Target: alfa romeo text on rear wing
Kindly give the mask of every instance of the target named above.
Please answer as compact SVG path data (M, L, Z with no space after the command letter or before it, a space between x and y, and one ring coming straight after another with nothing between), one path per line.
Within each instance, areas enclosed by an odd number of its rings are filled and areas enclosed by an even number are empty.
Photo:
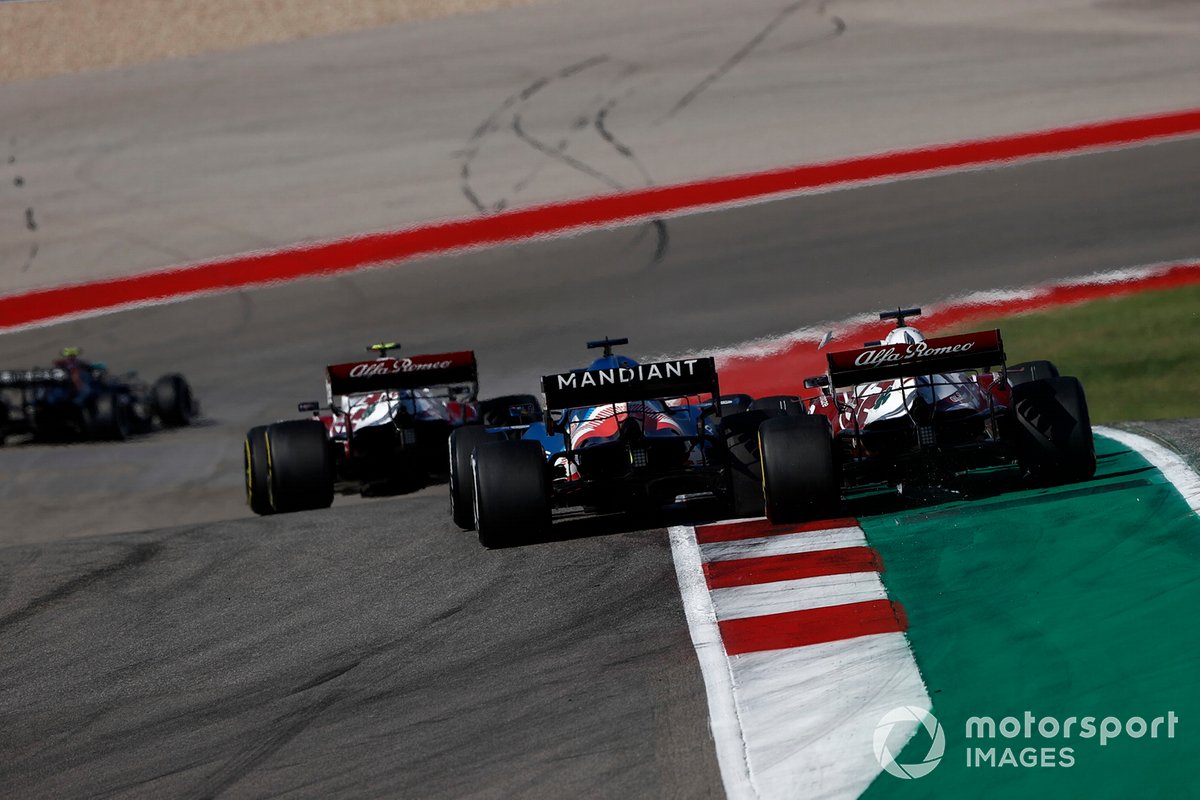
M455 352L399 357L390 357L333 365L326 367L327 384L330 397L376 391L399 390L454 384L476 384L478 377L474 351Z
M973 369L983 369L1005 363L1005 354L999 329L951 336L930 338L918 343L883 344L859 349L828 353L827 358L830 383L835 387L848 386L896 378L912 377Z
M661 400L707 394L719 397L719 388L716 368L713 358L694 358L596 370L581 370L544 376L541 380L545 411L558 411L642 400Z

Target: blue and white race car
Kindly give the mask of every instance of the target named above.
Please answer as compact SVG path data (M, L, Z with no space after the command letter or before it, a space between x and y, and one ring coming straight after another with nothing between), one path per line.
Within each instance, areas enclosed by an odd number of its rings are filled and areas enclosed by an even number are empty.
M757 426L772 416L804 413L796 397L772 397L755 401L744 395L722 398L713 358L689 358L643 364L612 351L613 346L628 344L626 339L589 342L588 348L603 348L603 354L586 368L542 377L543 419L530 425L506 427L463 427L450 437L450 490L453 519L463 530L477 529L481 543L490 547L513 545L547 533L555 509L578 508L594 512L649 511L675 501L680 495L713 497L723 501L734 516L758 516L764 511L757 443Z

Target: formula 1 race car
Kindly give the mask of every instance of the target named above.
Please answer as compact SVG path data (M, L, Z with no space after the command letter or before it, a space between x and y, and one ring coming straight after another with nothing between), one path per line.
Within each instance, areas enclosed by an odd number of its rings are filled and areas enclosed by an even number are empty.
M764 509L757 449L757 427L769 418L803 413L797 397L751 399L741 395L723 403L713 358L693 358L644 364L612 352L613 346L627 344L626 338L587 343L589 348L603 348L603 355L586 368L542 377L543 419L524 426L461 428L450 439L450 493L453 519L463 530L477 529L481 544L490 547L514 545L548 532L554 510L579 507L588 512L645 511L675 501L680 495L713 497L722 501L734 516L758 516Z
M759 430L766 512L774 523L833 515L844 491L872 483L934 485L943 485L971 469L1017 465L1026 480L1043 485L1087 480L1095 474L1096 460L1086 399L1078 378L1061 376L1050 361L1028 362L1008 367L999 329L928 339L905 322L921 309L899 309L879 315L884 320L894 319L897 325L882 342L870 342L863 348L827 354L828 374L805 379L805 388L822 388L806 416L768 421Z
M252 511L261 515L322 508L331 506L335 490L374 494L412 487L444 473L446 441L451 431L466 425L507 425L533 421L541 414L537 399L531 395L513 395L478 401L477 359L471 350L394 358L387 354L400 346L392 342L369 346L376 359L326 366L327 405L323 410L318 402L299 403L299 411L313 414L309 419L283 421L253 428L246 435L244 450L246 495Z
M38 441L124 440L130 435L148 432L156 426L171 428L187 425L198 412L198 405L186 380L179 374L163 375L151 387L138 381L132 372L119 377L110 374L105 364L82 359L79 347L66 347L50 368L0 371L0 445L10 436L27 435Z

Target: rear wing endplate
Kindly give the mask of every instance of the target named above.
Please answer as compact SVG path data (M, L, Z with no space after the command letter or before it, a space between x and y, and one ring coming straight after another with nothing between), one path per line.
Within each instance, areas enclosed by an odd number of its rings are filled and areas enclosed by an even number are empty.
M66 369L58 368L36 368L29 370L6 370L0 371L0 388L31 388L41 386L62 384L70 382L70 376Z
M676 360L596 370L580 370L544 376L541 380L545 411L557 411L641 400L660 400L697 395L710 394L715 398L719 396L719 386L714 359L710 357Z
M847 386L895 378L912 377L973 369L981 369L1005 363L1003 344L999 329L951 336L930 338L918 343L886 344L827 354L829 378L832 386Z
M479 376L474 351L453 352L401 357L390 357L333 365L326 367L327 384L330 397L376 391L412 389L460 383L475 384Z

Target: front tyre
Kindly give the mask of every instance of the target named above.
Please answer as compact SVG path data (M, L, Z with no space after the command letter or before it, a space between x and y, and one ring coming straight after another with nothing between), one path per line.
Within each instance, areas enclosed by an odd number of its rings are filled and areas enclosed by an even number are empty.
M164 426L170 428L186 426L190 423L195 413L195 404L190 387L185 378L179 374L168 374L158 379L152 388L151 397L153 411Z
M475 447L473 458L475 520L480 544L489 548L513 546L545 535L551 528L551 489L544 450L538 442L516 440L485 443Z
M108 389L103 389L93 397L85 417L87 437L95 440L124 441L131 433L133 421L128 395Z
M766 516L775 524L819 519L835 514L840 501L840 481L833 453L833 440L829 420L822 416L776 417L765 422L759 429L759 447L761 453Z

